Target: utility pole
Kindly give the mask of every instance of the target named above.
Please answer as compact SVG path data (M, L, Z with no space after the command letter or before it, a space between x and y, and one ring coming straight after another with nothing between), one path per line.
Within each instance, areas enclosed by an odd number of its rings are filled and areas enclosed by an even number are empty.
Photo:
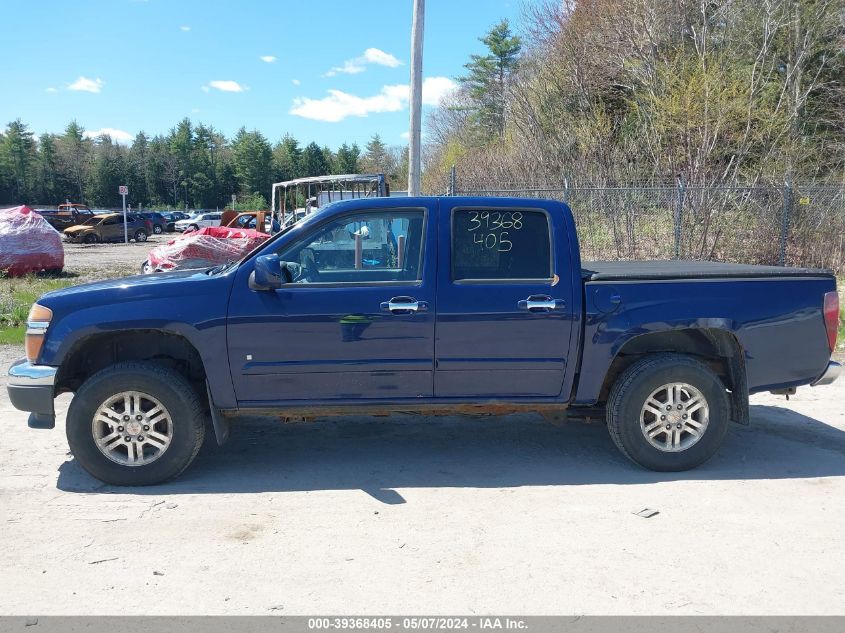
M408 182L408 196L420 196L421 158L420 142L421 130L422 79L423 40L425 0L413 0L413 14L411 44L410 95L409 163Z

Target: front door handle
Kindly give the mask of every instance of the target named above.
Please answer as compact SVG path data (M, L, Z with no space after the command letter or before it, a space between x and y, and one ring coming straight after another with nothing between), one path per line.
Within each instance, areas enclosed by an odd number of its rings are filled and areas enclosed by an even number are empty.
M546 313L565 306L565 301L558 299L554 299L547 295L533 295L524 300L518 301L518 307L533 313Z
M407 296L394 297L387 301L380 304L380 308L384 311L388 311L395 315L405 315L414 313L420 311L426 311L429 305L425 302L417 301L415 298Z

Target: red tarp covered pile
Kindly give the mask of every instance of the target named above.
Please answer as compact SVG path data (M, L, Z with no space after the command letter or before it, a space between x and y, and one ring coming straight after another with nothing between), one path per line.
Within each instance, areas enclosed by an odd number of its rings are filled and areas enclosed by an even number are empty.
M42 216L25 206L0 209L0 274L16 276L43 271L61 271L64 264L64 253L61 236Z
M148 259L150 269L160 271L178 269L207 267L239 259L270 237L268 234L249 229L239 229L223 227L206 227L193 232L187 233L180 237L152 250Z

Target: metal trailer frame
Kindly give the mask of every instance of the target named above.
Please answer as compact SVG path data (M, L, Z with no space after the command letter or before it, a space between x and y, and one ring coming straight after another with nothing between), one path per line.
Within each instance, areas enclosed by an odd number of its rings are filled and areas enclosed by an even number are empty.
M333 193L339 194L338 200L356 198L385 197L390 194L384 173L375 174L353 174L331 175L301 178L277 183L273 183L271 195L271 212L274 216L278 211L280 223L284 226L287 212L288 190L293 191L294 197L291 210L294 214L293 220L295 223L296 195L298 191L303 190L306 200L315 197L324 192L328 192L331 203ZM277 210L277 199L280 206ZM276 194L281 189L281 195ZM344 198L344 194L351 194Z

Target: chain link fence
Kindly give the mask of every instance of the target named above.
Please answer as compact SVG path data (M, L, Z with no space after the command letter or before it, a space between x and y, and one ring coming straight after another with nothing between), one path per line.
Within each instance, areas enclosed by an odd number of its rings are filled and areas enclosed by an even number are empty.
M568 203L575 217L583 260L692 259L831 268L841 272L845 271L845 187L828 185L688 186L679 181L673 185L650 186L576 187L572 186L480 189L459 189L453 171L447 194L452 195L477 195L556 199Z

